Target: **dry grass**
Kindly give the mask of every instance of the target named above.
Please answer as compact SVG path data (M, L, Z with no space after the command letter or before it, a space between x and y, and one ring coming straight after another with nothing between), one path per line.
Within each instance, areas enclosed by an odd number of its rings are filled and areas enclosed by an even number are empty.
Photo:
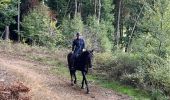
M6 86L4 82L1 81L0 86L0 100L12 100L10 99L15 100L30 100L30 98L31 97L27 96L27 93L31 90L29 88L24 85L22 84L24 83L18 82L13 83L8 86Z
M69 51L68 49L60 48L49 48L37 46L32 46L25 44L17 43L13 43L10 41L2 41L1 39L0 44L0 52L4 52L8 54L10 53L17 56L25 56L31 58L29 57L34 57L35 59L38 58L46 58L57 61L57 60L63 63L66 63L66 57Z

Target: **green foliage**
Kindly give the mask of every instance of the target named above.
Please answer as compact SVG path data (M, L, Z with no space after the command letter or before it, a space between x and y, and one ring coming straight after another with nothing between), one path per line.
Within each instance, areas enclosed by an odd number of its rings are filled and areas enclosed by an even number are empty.
M90 16L94 15L94 1L84 0L82 3L83 7L82 5L82 9L83 13L81 13L83 21L86 22L89 15Z
M154 53L158 52L157 53L157 55L163 57L167 56L167 51L166 47L168 46L169 39L166 37L169 37L169 28L170 24L169 23L169 19L168 17L170 13L168 9L170 8L169 3L169 1L165 0L159 1L161 0L158 0L154 2L154 7L151 3L150 5L151 2L144 2L144 11L147 13L143 13L143 15L142 19L138 23L138 27L140 27L140 32L137 32L141 35L136 36L135 39L136 39L133 44L136 44L136 41L140 46L148 48L148 50L151 46L153 50L154 48ZM135 49L137 45L134 46ZM141 41L142 43L138 42ZM146 41L148 42L145 42ZM145 44L142 44L143 43Z
M66 17L67 16L71 16L71 18L74 18L75 5L75 1L69 0L47 0L47 2L46 2L49 7L53 10L54 10L59 13L59 20L60 20ZM85 0L87 1L83 0L85 1L79 1L77 2L82 4L81 5L82 5L80 9L81 9L81 15L84 22L86 22L89 15L90 16L95 15L96 11L95 13L94 8L95 10L94 6L95 1L91 0ZM113 14L112 9L113 11L112 2L114 1L110 0L105 0L100 2L102 3L101 10L101 19L103 19L109 21L113 21L113 16L112 16ZM98 9L98 4L96 1L96 9ZM77 4L79 5L81 4Z
M1 0L0 3L0 10L1 10L9 5L7 4L10 4L11 2L11 0Z
M151 53L161 57L163 58L167 58L169 54L168 50L166 46L168 45L166 44L168 40L164 39L164 41L162 41L162 42L153 36L149 33L148 34L139 36L139 37L133 40L136 41L132 43L132 52L134 53L141 52L147 54Z
M103 69L109 69L115 65L113 63L114 59L114 58L111 53L108 53L104 52L106 53L96 54L95 55L95 62L96 64L101 66ZM107 68L105 68L105 67L106 67Z
M153 90L153 95L152 93L153 98L158 98L153 100L163 100L163 98L167 98L163 95L164 93L169 94L170 92L170 77L169 73L170 69L169 62L169 33L169 19L168 17L170 13L168 9L170 8L169 4L167 0L158 0L154 2L154 5L151 4L151 2L144 2L145 7L144 8L147 13L143 13L142 19L140 19L137 25L136 31L135 34L138 33L133 39L131 47L132 47L131 52L132 55L138 56L137 59L131 60L137 63L137 65L133 67L133 73L129 72L127 72L121 77L118 78L124 83L139 87L148 90ZM129 60L124 60L124 62L129 62ZM130 59L129 56L125 59ZM163 90L163 93L158 92ZM159 89L156 92L155 89ZM126 66L127 64L123 65ZM130 65L133 66L133 64ZM125 57L121 58L122 59Z
M74 15L75 9L75 1L65 0L48 0L46 3L51 9L56 11L59 15L58 14L59 20L58 18L60 24L60 21L62 21L61 27L62 33L66 38L66 45L69 44L71 44L71 41L75 33L79 31L80 32L82 33L85 39L86 45L87 43L86 47L91 49L92 48L96 49L100 51L111 51L113 46L112 45L113 38L112 35L114 30L113 23L113 7L112 0L109 0L101 1L102 6L101 7L101 11L100 22L99 24L97 18L90 16L97 16L98 11L97 11L99 6L98 4L98 0L97 2L93 1L78 1L78 7L79 11L77 12L80 13L76 16ZM66 18L66 16L69 16L69 18ZM95 7L96 4L96 8ZM95 10L96 9L96 13Z
M71 42L72 40L72 39L75 35L77 32L83 33L84 24L83 23L81 18L79 14L78 13L78 17L77 15L74 19L70 19L66 18L64 19L61 26L62 34L66 37L65 41L68 46Z
M111 34L109 34L113 32L112 24L110 23L111 22L105 21L102 20L100 24L98 22L95 16L89 16L87 20L87 23L85 33L86 33L85 36L87 40L88 38L89 42L87 42L87 46L89 46L89 48L93 48L100 51L111 52L112 48L112 39L108 37L111 37Z
M34 36L39 35L46 33L47 34L49 29L49 25L50 19L49 20L47 9L43 7L45 6L41 5L39 6L38 6L34 9L31 11L30 12L28 15L24 16L23 20L22 25L25 31L24 36L26 37L39 38ZM36 40L35 38L34 40ZM47 11L44 11L45 10Z
M75 17L73 17L75 18L71 20L70 27L72 34L78 32L82 33L83 31L84 25L80 15L79 14Z
M168 97L164 95L162 91L158 90L153 90L151 96L151 100L168 100Z
M146 12L142 9L143 7L145 2L142 0L124 0L124 8L122 8L123 10L122 19L120 19L124 21L120 24L124 25L122 27L123 33L121 34L123 34L120 41L122 46L129 49L130 47L129 45L133 42L132 40L138 36L139 36L142 30L141 29L139 26L140 23L143 18L143 14Z
M103 0L102 2L101 15L101 19L105 20L106 21L111 21L112 22L114 18L113 19L113 14L112 9L113 11L113 4L112 6L113 0Z
M152 88L154 88L163 89L164 91L169 90L169 85L168 87L169 82L168 82L170 78L169 76L170 66L169 68L168 63L161 58L153 54L149 54L147 55L141 55L139 59L138 60L138 64L136 68L135 66L135 72L133 73L127 74L127 75L123 77L126 79L130 78L129 79L129 80L134 81L136 85L140 85L137 87L141 87L143 88L152 90ZM136 81L132 80L135 79L136 79Z
M86 44L87 48L92 48L98 50L100 50L101 47L99 38L100 34L99 36L100 28L100 27L95 16L89 16L87 19L87 25L85 27L85 31L84 29L85 34L84 35L86 39L87 43Z
M49 7L53 10L57 12L58 14L59 12L59 16L57 16L61 19L62 19L67 16L68 11L70 7L69 4L71 3L67 0L46 0L46 2L48 6Z
M152 90L157 89L164 92L162 93L170 93L170 73L169 75L170 69L169 62L166 61L160 57L154 54L150 54L136 53L135 54L131 53L115 52L113 55L107 54L106 53L102 54L97 54L95 58L97 68L100 73L100 69L108 74L104 75L110 79L118 80L122 83L136 87L145 89L146 90L152 92Z
M0 1L0 20L1 24L0 22L0 28L4 28L7 24L9 27L10 24L15 23L15 21L13 17L16 16L17 12L17 0L4 0Z
M103 49L103 51L107 52L111 52L113 47L113 43L112 34L114 30L113 31L113 26L111 22L107 21L102 21L100 24L100 34L99 32L100 36L101 41L100 41L102 49Z
M40 6L35 7L28 15L24 16L22 24L22 26L24 30L23 36L25 39L30 38L32 39L34 44L37 44L41 46L45 46L49 47L53 46L53 47L57 45L61 45L63 42L64 37L65 36L61 35L60 30L59 32L56 28L51 34L50 29L50 18L48 14L49 14L48 9L47 7L43 5L38 5Z

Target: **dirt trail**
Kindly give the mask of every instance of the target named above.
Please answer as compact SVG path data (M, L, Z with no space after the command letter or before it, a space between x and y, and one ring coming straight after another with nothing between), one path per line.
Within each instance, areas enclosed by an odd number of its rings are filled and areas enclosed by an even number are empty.
M0 53L0 80L4 80L10 82L15 80L19 80L23 82L25 82L23 83L31 89L31 90L29 94L32 98L30 99L35 100L130 100L129 96L121 95L111 90L102 88L101 87L90 84L90 94L85 94L85 90L81 90L79 85L71 86L70 84L70 80L67 79L62 77L61 75L55 75L51 73L50 72L50 66L40 64L36 62L25 60L20 58L16 56L7 55L7 54Z

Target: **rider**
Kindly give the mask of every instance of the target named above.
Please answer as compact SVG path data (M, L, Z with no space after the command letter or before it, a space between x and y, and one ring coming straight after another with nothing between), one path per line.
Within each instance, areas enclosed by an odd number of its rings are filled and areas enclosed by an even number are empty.
M80 34L79 31L76 35L76 39L73 40L72 47L73 57L72 55L73 59L73 65L74 63L76 58L82 53L84 48L85 48L85 44L83 39L81 37L80 39Z
M76 35L76 39L73 40L72 47L72 51L76 57L80 55L83 51L84 47L85 49L85 44L83 39L81 37L80 39L80 35L79 31Z

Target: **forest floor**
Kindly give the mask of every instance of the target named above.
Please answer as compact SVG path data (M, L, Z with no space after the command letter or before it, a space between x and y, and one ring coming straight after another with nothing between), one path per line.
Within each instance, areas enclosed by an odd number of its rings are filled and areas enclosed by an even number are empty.
M71 87L70 80L70 79L61 74L56 74L51 72L51 70L53 66L46 64L38 62L39 61L32 60L23 56L18 55L10 53L7 53L2 50L0 52L0 82L4 82L5 84L9 84L18 81L22 82L25 86L29 87L30 90L28 94L30 98L30 100L130 100L131 98L125 95L123 95L112 90L103 88L95 84L91 83L89 85L90 90L90 94L85 94L85 88L84 90L80 89L80 84L72 86Z

